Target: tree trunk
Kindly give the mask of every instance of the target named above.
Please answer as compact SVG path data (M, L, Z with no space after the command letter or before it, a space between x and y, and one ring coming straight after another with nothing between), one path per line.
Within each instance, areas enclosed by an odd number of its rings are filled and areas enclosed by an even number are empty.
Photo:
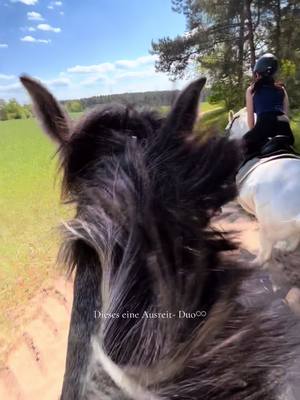
M243 81L243 68L244 56L244 52L245 22L245 0L243 0L242 3L240 13L240 27L239 31L238 48L238 84L241 85Z
M253 69L254 66L256 61L255 51L254 38L254 33L252 17L251 6L252 0L245 0L245 7L247 22L248 32L248 36L250 52L251 68Z
M275 13L276 23L275 42L275 49L277 57L280 59L281 53L280 39L281 37L281 0L277 0L276 3L276 9Z

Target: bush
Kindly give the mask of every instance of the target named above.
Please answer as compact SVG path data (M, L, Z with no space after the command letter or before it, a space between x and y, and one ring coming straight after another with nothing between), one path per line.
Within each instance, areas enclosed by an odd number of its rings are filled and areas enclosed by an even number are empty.
M84 111L82 105L80 101L74 100L75 101L71 101L67 102L66 107L68 111L68 112L72 113L76 113Z
M0 104L0 120L18 119L22 119L31 118L32 116L31 106L27 105L22 106L14 99L12 99L7 102L1 101Z

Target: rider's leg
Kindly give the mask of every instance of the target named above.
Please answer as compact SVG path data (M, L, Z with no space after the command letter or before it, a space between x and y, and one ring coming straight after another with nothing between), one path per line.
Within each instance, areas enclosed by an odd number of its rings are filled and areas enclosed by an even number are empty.
M257 121L253 129L252 129L245 134L243 138L246 145L247 150L247 154L253 154L258 155L263 145L268 142L268 137L275 136L276 126L277 121L276 119L276 115L271 113L265 113L258 116Z
M289 139L289 144L292 145L293 145L295 140L294 137L289 121L289 120L287 116L283 114L284 115L281 115L277 116L277 134L287 136Z
M245 149L245 156L248 158L253 155L258 153L261 146L261 125L260 120L258 120L255 126L250 130L243 136L243 140Z

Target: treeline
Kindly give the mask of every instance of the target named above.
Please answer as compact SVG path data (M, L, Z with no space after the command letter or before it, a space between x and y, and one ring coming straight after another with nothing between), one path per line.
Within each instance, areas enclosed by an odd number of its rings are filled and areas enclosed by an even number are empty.
M25 119L32 118L33 116L32 106L29 104L22 105L14 99L7 101L0 99L0 121L4 121L14 119ZM74 100L70 101L66 101L64 105L67 111L75 113L83 111L83 107L80 101Z
M90 108L96 105L103 104L113 103L130 104L144 106L156 107L167 106L171 105L178 92L177 90L172 90L168 91L153 91L145 92L127 93L119 94L103 95L95 96L87 98L83 98L77 101L76 100L77 106L79 108L78 101L81 105L82 109ZM66 101L61 103L68 107L68 104L76 102L74 101Z
M155 91L132 93L105 95L94 96L89 98L84 98L77 100L70 100L62 101L61 103L66 110L71 113L76 113L81 112L96 105L111 103L115 103L130 104L142 106L147 106L155 108L159 108L163 106L167 106L171 105L177 95L178 91L176 90L171 90L169 91ZM14 99L6 101L0 99L0 120L21 119L31 118L33 115L31 105L22 105Z

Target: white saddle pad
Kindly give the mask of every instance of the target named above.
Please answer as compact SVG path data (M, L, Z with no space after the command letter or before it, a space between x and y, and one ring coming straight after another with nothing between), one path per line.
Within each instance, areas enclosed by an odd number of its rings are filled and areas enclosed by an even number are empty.
M276 155L264 158L254 158L248 161L241 167L236 176L236 183L239 188L240 186L250 173L260 165L266 163L275 159L289 158L296 159L300 160L300 156L294 154L287 153L285 154Z

